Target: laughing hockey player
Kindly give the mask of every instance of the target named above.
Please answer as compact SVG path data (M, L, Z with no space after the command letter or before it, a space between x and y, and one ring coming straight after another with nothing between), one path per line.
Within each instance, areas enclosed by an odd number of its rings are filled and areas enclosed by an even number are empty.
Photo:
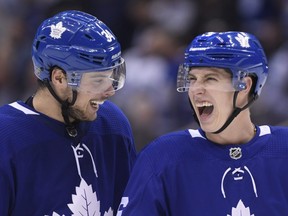
M260 126L255 125L251 120L249 107L259 96L266 80L268 73L267 61L262 47L255 36L242 32L209 32L196 37L186 49L184 63L179 67L178 76L178 92L187 92L197 121L199 122L200 128L174 132L162 136L151 143L141 152L134 167L118 211L118 216L247 216L288 216L288 128L264 125Z

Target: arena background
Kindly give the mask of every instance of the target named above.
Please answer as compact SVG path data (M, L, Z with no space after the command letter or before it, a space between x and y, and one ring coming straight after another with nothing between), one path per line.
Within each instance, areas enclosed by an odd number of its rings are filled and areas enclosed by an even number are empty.
M42 20L62 10L71 9L76 9L88 12L96 16L107 24L113 31L122 45L123 53L127 67L127 79L125 87L110 99L118 104L126 114L132 124L137 150L141 149L151 140L164 133L185 128L196 128L186 94L176 93L176 77L178 64L183 60L183 48L198 34L208 31L224 31L233 30L250 32L256 35L262 43L268 58L270 75L260 98L252 107L253 118L255 123L260 124L287 125L288 114L287 110L288 102L288 1L282 0L153 0L11 0L0 0L0 105L20 99L24 100L35 91L36 84L33 72L31 57L31 45L36 28Z

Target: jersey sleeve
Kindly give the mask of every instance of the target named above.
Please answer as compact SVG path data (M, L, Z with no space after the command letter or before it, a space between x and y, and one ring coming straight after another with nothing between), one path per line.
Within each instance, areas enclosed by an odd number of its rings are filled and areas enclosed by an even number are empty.
M7 166L3 161L1 157L0 160L0 192L1 196L0 201L0 215L9 215L10 210L9 210L11 207L11 200L13 200L12 194L13 195L14 194L13 191L12 184L13 186L12 177L12 173L9 171L12 169L7 168Z
M164 200L163 195L164 194L160 176L153 170L153 164L149 163L149 159L144 151L142 152L137 159L130 178L120 204L118 210L117 216L133 216L162 215L166 215L165 210L165 204Z

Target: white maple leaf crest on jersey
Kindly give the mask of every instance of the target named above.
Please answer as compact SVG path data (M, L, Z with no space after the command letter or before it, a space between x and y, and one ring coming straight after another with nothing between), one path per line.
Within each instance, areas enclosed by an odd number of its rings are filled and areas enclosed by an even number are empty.
M61 22L57 23L56 25L52 25L50 26L51 28L50 36L55 39L61 39L62 34L67 30L65 29L67 28L63 27L63 23Z
M227 216L254 216L254 214L251 215L250 210L250 208L249 207L245 207L244 202L243 204L242 200L239 200L238 204L237 205L235 209L233 206L232 210L232 214L230 215L228 214Z
M69 209L73 212L72 216L89 216L91 215L96 216L100 216L102 215L100 209L100 201L97 200L97 196L96 192L94 192L91 185L88 185L84 179L81 179L80 186L76 188L76 193L72 195L72 203L68 204ZM108 211L104 213L104 216L113 216L113 211L111 207L110 207ZM61 216L55 212L54 211L52 216Z
M106 210L103 215L100 210L100 201L98 200L97 193L93 190L92 185L88 185L86 181L83 179L81 170L81 166L77 166L79 176L81 180L80 185L75 187L75 194L72 194L72 203L67 204L72 213L72 216L113 216L113 210L110 206L107 212ZM74 152L75 160L76 160L76 164L80 164L80 163L79 159L84 157L84 151L86 150L90 155L94 169L95 176L98 177L95 162L91 153L88 147L83 143L79 143L76 147L71 146ZM66 215L60 215L56 212L53 212L52 216L68 216Z
M87 184L85 180L83 179L82 179L79 187L76 187L76 192L75 196L73 193L72 198L72 202L74 203L68 204L68 206L73 213L73 216L78 216L90 215L101 216L100 207L100 201L97 201L97 196L96 192L93 192L92 186ZM104 216L108 216L113 215L113 210L111 214L111 207L109 210L110 214L105 212Z

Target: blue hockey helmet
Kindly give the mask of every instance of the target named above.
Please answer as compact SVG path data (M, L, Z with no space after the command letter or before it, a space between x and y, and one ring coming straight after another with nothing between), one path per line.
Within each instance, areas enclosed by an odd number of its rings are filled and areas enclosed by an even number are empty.
M266 56L260 43L254 35L243 32L229 31L231 32L208 32L196 37L186 49L184 63L179 66L177 85L177 91L182 92L188 91L190 83L188 76L191 67L217 67L231 70L232 76L232 83L235 90L240 91L246 88L246 83L242 80L246 76L256 76L256 82L253 94L256 99L259 95L264 85L268 74L268 66Z
M67 75L68 85L78 87L80 83L83 73L112 70L113 72L112 78L114 90L118 90L124 85L126 72L124 59L121 56L121 47L115 36L109 28L101 21L92 15L80 11L70 10L68 11L61 12L43 22L39 27L35 36L32 48L32 58L34 66L34 74L41 80L50 79L50 72L53 67L58 67L64 70Z

